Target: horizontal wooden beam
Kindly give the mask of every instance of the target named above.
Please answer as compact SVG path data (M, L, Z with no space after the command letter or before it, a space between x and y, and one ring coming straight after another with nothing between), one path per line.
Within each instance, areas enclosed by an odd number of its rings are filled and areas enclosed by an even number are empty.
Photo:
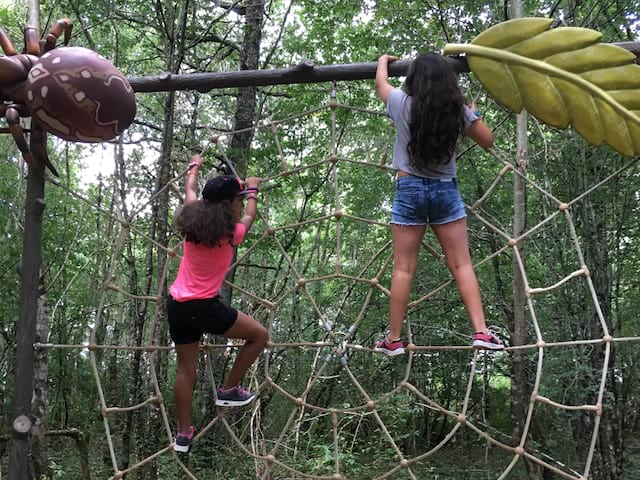
M153 92L187 90L196 90L202 92L206 92L213 89L286 84L317 83L333 81L357 80L374 79L377 62L336 65L326 65L316 66L310 61L306 61L297 66L289 68L281 68L258 70L243 70L231 72L212 72L175 75L166 73L160 75L132 78L128 79L135 92ZM390 76L401 76L406 72L411 60L405 60L392 63L389 70Z
M286 84L317 83L333 81L343 81L366 80L374 79L377 62L316 66L310 61L306 61L295 67L259 70L244 70L232 72L212 72L175 75L168 73L153 76L135 77L128 79L135 92L142 93L190 90L205 92L215 89ZM389 76L396 77L405 75L410 64L411 60L400 60L389 64ZM470 71L464 57L448 58L454 68L458 73ZM640 59L640 42L622 42L614 44L631 51Z

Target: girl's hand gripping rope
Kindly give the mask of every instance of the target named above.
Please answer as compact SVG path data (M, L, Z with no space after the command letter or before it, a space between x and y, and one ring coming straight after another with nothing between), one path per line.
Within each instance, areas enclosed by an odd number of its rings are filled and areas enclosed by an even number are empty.
M193 174L193 175L197 174L197 173L203 162L203 160L200 154L194 154L191 158L191 162L188 167L188 174Z

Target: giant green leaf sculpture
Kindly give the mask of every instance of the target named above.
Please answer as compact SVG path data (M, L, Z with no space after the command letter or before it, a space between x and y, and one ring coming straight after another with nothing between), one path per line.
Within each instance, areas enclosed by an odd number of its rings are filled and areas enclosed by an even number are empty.
M541 121L551 126L563 129L570 125L590 143L596 145L606 143L627 157L640 153L640 65L634 64L636 55L618 46L598 43L601 37L599 32L583 28L567 27L549 29L553 20L542 18L520 18L501 23L481 33L469 44L447 44L442 52L447 56L465 53L471 70L490 94L511 111L519 112L524 108Z

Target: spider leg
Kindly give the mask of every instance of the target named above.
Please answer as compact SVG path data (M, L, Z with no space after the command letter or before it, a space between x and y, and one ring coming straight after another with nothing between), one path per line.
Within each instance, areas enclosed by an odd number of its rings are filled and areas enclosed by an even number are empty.
M46 148L46 133L38 123L32 118L32 141L31 143L36 159L44 163L55 176L60 177L56 169L50 161Z
M4 31L0 27L0 47L4 52L8 56L12 56L17 55L17 51L8 37Z
M41 56L41 51L40 46L37 29L31 26L24 27L24 38L26 50L26 53L37 56Z
M59 38L62 33L64 33L63 41L64 45L68 44L71 34L73 25L72 24L72 20L68 18L64 18L58 20L52 27L47 35L44 48L44 53L55 48L57 39Z
M6 109L5 116L11 133L24 159L33 170L43 175L43 169L35 160L32 155L24 135L24 132L20 124L20 116L17 108L12 105Z

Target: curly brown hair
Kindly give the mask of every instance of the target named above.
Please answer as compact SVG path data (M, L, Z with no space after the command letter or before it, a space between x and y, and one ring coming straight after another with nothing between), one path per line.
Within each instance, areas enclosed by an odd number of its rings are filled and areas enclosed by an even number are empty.
M235 222L232 214L231 203L234 200L228 200L212 202L201 199L183 206L181 210L177 212L174 224L176 229L183 237L187 241L211 247L220 246L227 243L232 243L235 229Z
M445 164L451 160L459 138L464 132L464 118L463 114L464 98L459 88L455 72L443 56L432 53L421 55L412 62L405 83L405 89L412 99L409 127L410 127L410 140L407 146L411 166L423 171L430 165Z

